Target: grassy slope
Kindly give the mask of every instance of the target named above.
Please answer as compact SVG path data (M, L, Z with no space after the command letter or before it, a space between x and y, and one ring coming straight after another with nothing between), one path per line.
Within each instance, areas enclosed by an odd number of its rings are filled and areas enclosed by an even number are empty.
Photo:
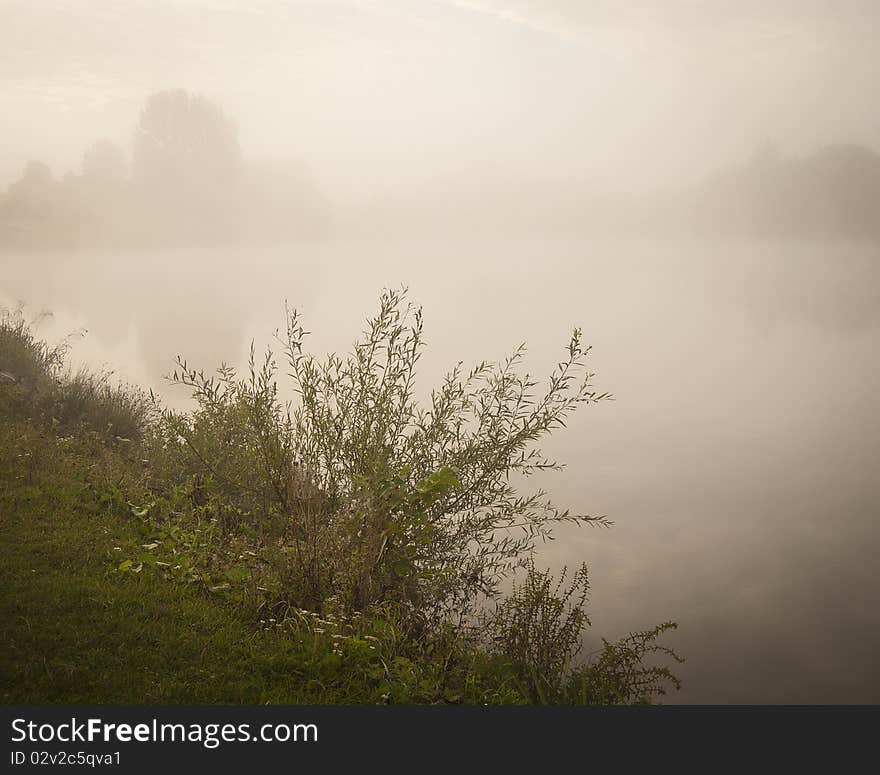
M303 657L281 638L262 634L194 589L171 584L155 576L113 573L111 559L114 544L138 539L136 526L121 503L106 502L87 484L85 461L78 460L56 439L24 426L4 425L0 427L0 557L0 700L4 703L181 703L340 702L345 698L328 696L303 675Z
M354 639L338 645L323 629L263 630L239 608L205 592L202 586L167 580L145 566L142 573L117 571L121 560L130 558L148 537L126 498L127 484L139 479L144 470L137 456L85 440L60 437L25 422L0 420L0 704L119 703L343 704L410 703L518 704L530 701L528 691L507 663L475 652L409 651L392 629L390 641ZM608 656L613 662L548 701L566 704L636 702L668 676L642 667L639 643L614 647ZM649 653L655 635L646 638Z

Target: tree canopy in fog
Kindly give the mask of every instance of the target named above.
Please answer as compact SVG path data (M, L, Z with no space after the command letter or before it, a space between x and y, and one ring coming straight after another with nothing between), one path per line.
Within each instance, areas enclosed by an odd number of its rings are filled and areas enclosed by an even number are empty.
M6 195L0 195L0 246L72 248L99 245L139 246L254 239L313 231L324 214L322 198L307 169L301 165L273 164L269 175L265 165L246 162L239 145L235 123L218 104L202 94L176 89L154 93L145 101L132 135L130 165L124 148L107 139L99 139L85 150L79 172L69 172L57 180L48 165L37 160L27 162L21 179L9 185Z
M188 193L198 196L208 195L217 188L228 189L235 185L241 174L242 160L235 126L218 105L203 96L178 89L156 93L149 97L135 128L133 146L133 179L136 184L174 195L182 188Z

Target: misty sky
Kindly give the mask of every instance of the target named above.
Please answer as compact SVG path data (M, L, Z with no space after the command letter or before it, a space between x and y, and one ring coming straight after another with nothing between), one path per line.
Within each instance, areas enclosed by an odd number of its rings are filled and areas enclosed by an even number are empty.
M546 486L561 505L612 517L612 531L562 534L544 555L553 565L591 563L595 636L615 637L669 618L682 623L673 640L688 658L680 700L691 702L877 702L880 698L878 577L880 477L880 241L654 238L626 231L625 239L563 234L545 216L583 191L638 193L677 188L750 156L767 138L797 157L840 142L880 149L879 1L873 0L628 0L323 0L314 3L253 0L0 0L0 192L19 177L28 158L49 162L56 176L78 170L84 149L102 137L127 148L146 97L176 87L205 94L237 122L244 158L302 164L331 201L358 204L386 196L395 221L407 222L409 200L433 186L445 196L483 218L497 192L480 176L493 170L517 198L528 179L549 183L525 205L538 213L527 237L517 236L508 210L488 239L455 227L391 234L339 230L297 242L187 247L0 251L0 307L23 301L29 310L52 310L51 338L88 327L73 356L177 400L163 380L179 352L208 371L223 360L241 366L251 337L262 343L279 324L283 299L304 311L317 353L346 349L385 286L409 285L414 302L424 304L430 356L420 363L421 388L429 391L450 364L501 358L525 340L536 374L550 370L574 325L583 326L600 386L617 400L585 411L549 447L571 466ZM544 211L532 206L545 190L561 192ZM139 214L150 230L156 213L149 206Z
M304 160L332 196L358 198L423 183L441 168L450 174L490 165L544 178L578 178L605 188L630 190L688 183L718 166L744 159L766 137L791 153L805 153L840 139L875 146L880 135L880 102L871 98L880 71L873 47L880 6L872 1L764 0L589 2L574 0L325 0L318 2L124 0L1 0L0 5L0 186L19 176L23 158L45 159L58 174L77 168L84 148L103 135L127 146L144 97L160 88L188 88L214 98L237 120L245 156Z

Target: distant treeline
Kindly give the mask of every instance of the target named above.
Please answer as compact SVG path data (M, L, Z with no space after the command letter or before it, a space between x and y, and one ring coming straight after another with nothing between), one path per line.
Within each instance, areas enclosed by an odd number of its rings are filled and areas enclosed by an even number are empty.
M864 147L831 145L805 158L785 158L769 143L760 146L749 160L713 175L697 187L639 197L611 194L579 182L528 179L509 170L487 166L458 177L437 173L426 186L332 214L332 229L352 236L397 233L420 237L481 234L496 236L575 234L586 236L679 236L877 240L880 236L880 155ZM103 139L85 151L80 170L57 179L44 162L28 161L21 178L0 195L0 247L148 246L165 244L276 241L325 234L331 227L331 210L304 166L281 162L252 163L243 159L234 124L217 105L202 96L180 90L155 93L147 100L135 128L129 160L123 148Z
M713 174L697 185L642 195L628 195L601 190L588 182L533 179L488 165L467 176L439 178L433 185L415 194L371 204L347 222L362 231L404 231L414 235L476 234L507 237L532 235L543 238L557 234L604 238L661 237L880 240L880 155L865 147L832 145L803 158L784 158L771 144L764 144L746 161Z
M282 163L254 163L243 160L234 124L215 103L200 95L177 90L155 93L147 101L134 131L130 162L124 149L109 140L99 140L84 152L80 171L56 178L45 162L27 161L21 178L0 195L0 246L58 248L109 245L148 245L174 243L272 239L307 235L323 228L328 209L304 167Z
M843 145L826 147L805 158L782 158L774 146L767 144L760 148L748 162L717 175L705 183L695 198L694 222L707 232L741 234L757 237L871 239L880 238L880 155L864 147Z

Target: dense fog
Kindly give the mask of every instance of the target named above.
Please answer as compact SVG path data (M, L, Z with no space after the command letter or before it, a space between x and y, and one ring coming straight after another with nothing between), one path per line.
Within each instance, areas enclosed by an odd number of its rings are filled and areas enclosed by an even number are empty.
M874 664L880 630L877 575L880 427L880 102L870 98L880 67L871 34L880 18L871 2L686 2L590 3L516 0L271 2L5 2L0 9L0 305L54 313L40 328L51 341L79 330L71 357L158 392L168 404L182 406L187 398L163 380L179 354L207 370L226 362L242 366L251 340L263 347L283 320L285 300L302 311L316 352L345 351L375 308L381 288L405 286L424 313L427 345L418 387L425 396L453 363L500 359L526 341L530 371L549 375L576 325L583 327L597 386L616 400L584 408L544 446L568 465L540 479L559 504L614 520L612 529L562 529L540 558L556 568L588 561L592 576L590 647L672 618L680 627L668 640L687 658L675 702L878 702L880 681Z

